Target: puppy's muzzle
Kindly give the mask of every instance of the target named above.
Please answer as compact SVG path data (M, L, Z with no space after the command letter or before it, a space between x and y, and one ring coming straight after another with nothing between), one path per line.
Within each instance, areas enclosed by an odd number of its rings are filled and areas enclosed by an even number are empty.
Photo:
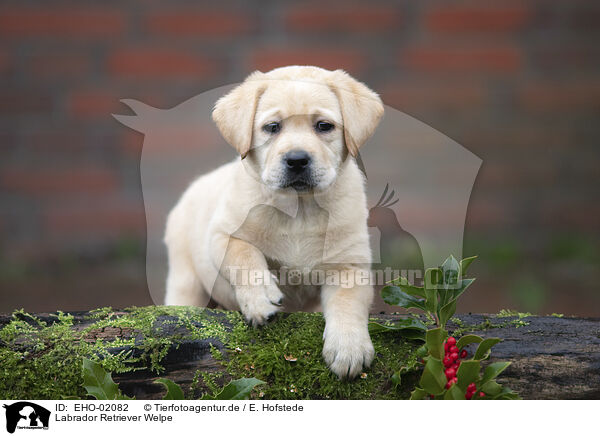
M310 154L302 150L293 150L286 153L282 158L285 169L285 178L284 187L292 187L297 190L307 190L313 187L314 185L312 178L311 164L312 160Z

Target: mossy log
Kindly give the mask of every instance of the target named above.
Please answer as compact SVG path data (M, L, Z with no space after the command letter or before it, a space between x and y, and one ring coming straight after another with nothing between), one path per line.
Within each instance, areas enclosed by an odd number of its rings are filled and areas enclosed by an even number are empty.
M163 386L153 382L158 378L166 377L181 385L188 398L198 398L203 393L240 376L255 376L266 380L266 387L254 392L255 398L407 398L418 377L418 372L404 376L401 387L395 387L389 380L392 374L413 358L419 343L400 338L393 332L380 333L373 338L377 355L374 366L354 381L339 382L326 368L320 356L322 321L321 314L280 314L266 327L255 329L246 326L239 313L206 309L153 307L116 311L109 308L95 311L66 314L28 314L21 312L0 317L0 358L3 368L0 377L0 399L61 398L61 395L86 397L79 378L79 358L84 357L96 358L111 372L123 393L141 399L158 399L164 394ZM526 316L522 313L510 316L470 314L456 316L449 327L458 334L473 332L485 337L498 337L503 340L493 348L491 361L510 361L511 365L497 381L516 391L525 399L600 399L600 320L551 316ZM376 315L372 320L393 321L403 315ZM29 375L34 380L50 380L46 389L26 380Z

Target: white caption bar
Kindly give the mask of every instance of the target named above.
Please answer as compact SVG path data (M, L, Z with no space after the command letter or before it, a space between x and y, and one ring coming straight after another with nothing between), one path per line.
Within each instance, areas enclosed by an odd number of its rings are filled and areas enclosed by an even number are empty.
M151 400L123 401L35 401L5 400L1 421L2 431L17 435L38 434L33 430L44 430L42 434L85 435L129 434L142 431L154 433L192 430L196 434L240 435L253 434L285 436L299 434L365 435L380 432L387 434L432 434L450 426L460 433L489 435L524 434L564 435L592 430L598 425L592 421L600 402L596 400L578 401L463 401L459 402L433 401L177 401Z

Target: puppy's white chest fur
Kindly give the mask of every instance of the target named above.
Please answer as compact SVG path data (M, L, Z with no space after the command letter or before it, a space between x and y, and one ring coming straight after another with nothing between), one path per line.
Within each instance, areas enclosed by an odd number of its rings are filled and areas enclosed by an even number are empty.
M318 206L314 199L309 197L298 198L297 214L291 216L272 206L264 205L257 206L251 210L243 225L233 236L249 242L259 248L264 255L268 265L269 270L273 272L278 281L279 288L284 295L283 304L284 310L289 311L303 310L308 311L320 309L319 297L320 286L311 282L311 271L322 263L325 238L328 224L329 213Z
M252 209L244 223L234 236L255 244L262 252L270 263L284 268L295 269L311 269L322 261L324 244L328 223L329 213L318 206L313 197L300 197L298 201L297 213L293 217L272 206L264 205L257 206Z

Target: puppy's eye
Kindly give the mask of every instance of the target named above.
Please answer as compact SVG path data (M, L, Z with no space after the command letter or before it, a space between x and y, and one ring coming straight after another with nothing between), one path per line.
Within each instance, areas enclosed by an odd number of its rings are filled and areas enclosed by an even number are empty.
M281 126L279 122L272 122L263 126L263 131L267 132L265 133L273 134L277 133L281 130Z
M315 129L319 132L328 132L334 129L334 125L331 123L324 121L318 121L315 126Z

